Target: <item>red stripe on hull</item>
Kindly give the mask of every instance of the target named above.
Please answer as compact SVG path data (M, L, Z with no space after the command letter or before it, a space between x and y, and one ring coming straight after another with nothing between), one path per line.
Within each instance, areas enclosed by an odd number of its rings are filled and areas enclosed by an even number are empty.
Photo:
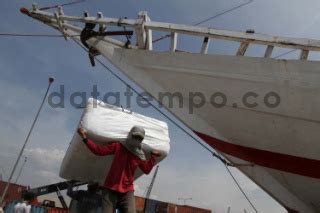
M214 148L222 152L258 165L287 172L320 179L320 161L318 160L304 158L285 154L278 153L237 145L217 139L215 138L199 132L194 132L208 144Z

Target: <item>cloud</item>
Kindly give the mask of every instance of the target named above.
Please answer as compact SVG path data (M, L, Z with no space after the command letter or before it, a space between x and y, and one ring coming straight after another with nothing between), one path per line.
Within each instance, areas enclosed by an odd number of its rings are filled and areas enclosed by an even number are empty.
M38 187L38 186L50 184L58 182L63 180L59 176L59 171L62 160L65 154L65 150L54 149L34 148L24 150L27 157L27 161L23 169L23 172L19 181L20 183L34 187ZM22 164L21 166L21 162L18 168L20 171Z
M58 177L57 173L49 171L40 170L39 175L39 177L44 178L50 185L50 183L54 183L58 182L60 178Z
M65 151L56 149L50 150L52 149L34 148L32 149L27 149L25 153L26 153L26 156L30 156L28 160L29 160L30 165L31 164L36 168L41 169L45 169L50 171L55 170L59 167L65 154Z

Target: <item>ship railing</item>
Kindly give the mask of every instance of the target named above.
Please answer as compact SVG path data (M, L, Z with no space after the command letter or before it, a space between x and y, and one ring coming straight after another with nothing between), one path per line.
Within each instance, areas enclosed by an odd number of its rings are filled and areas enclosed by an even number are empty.
M72 16L68 16L63 13L62 7L58 7L57 12L53 13L46 12L38 9L36 5L33 5L33 8L30 12L30 16L39 20L53 27L62 32L66 39L71 36L76 36L74 32L80 34L82 29L74 24L70 24L71 22L92 23L99 25L99 29L105 29L110 26L126 27L126 29L131 29L135 31L136 45L127 45L121 41L107 37L101 38L102 39L117 46L138 49L153 50L153 32L169 33L165 37L170 37L170 43L168 51L175 52L179 51L177 48L178 38L178 34L200 37L203 39L200 51L203 54L208 54L210 40L214 39L238 42L239 46L237 50L234 54L238 56L244 56L249 46L253 44L264 45L265 49L264 58L271 58L275 47L285 48L300 51L299 60L307 60L309 55L310 51L320 51L320 41L312 39L283 37L256 33L252 29L245 32L222 30L211 28L159 22L152 21L145 11L139 12L138 19L116 18L110 18L104 17L102 13L98 11L97 16L90 16L86 11L83 17Z

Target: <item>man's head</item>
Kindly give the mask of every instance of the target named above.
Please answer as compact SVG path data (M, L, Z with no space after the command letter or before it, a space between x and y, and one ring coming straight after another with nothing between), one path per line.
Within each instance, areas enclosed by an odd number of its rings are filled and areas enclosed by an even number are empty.
M132 153L137 156L141 159L145 160L146 158L144 151L142 149L142 144L141 144L145 136L145 131L142 127L138 126L133 126L128 134L127 140L126 140L123 142L122 143L123 146Z
M30 202L35 199L35 195L31 192L25 191L26 192L22 193L22 197L24 201Z
M133 126L135 127L132 127L129 133L129 141L131 144L131 145L140 147L141 146L141 142L142 142L145 136L145 130L141 127L137 126Z

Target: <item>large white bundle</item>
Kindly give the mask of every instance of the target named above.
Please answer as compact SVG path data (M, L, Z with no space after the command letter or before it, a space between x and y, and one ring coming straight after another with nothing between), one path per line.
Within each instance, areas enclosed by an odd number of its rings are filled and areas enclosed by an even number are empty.
M90 98L79 125L83 127L87 132L89 138L93 139L95 143L102 144L112 141L124 141L126 138L131 128L136 125L143 127L146 134L142 146L145 151L149 152L153 150L158 150L164 155L159 161L163 160L169 152L170 146L170 142L167 123L135 113L130 113L130 112L94 99ZM75 132L70 145L63 160L60 170L60 177L67 179L73 179L81 181L96 181L103 183L110 168L113 156L96 156L90 152L86 146L82 141L79 135ZM135 178L139 177L142 173L139 169L136 173Z

